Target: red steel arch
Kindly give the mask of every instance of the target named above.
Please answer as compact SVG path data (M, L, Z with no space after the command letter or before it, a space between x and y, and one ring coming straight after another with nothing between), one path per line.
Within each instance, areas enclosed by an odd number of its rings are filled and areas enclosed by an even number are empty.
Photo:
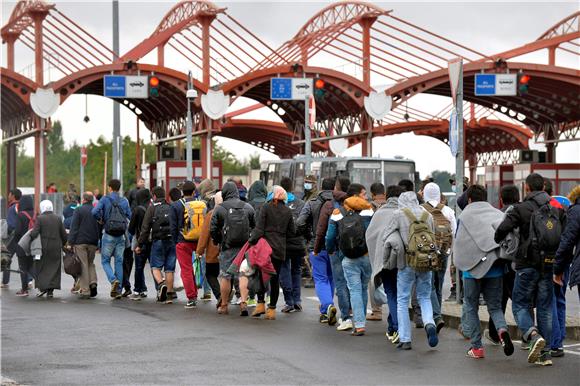
M30 26L34 24L34 21L30 13L46 13L55 8L55 4L49 4L41 0L20 0L15 6L5 26L1 28L1 33L3 40L8 35L18 35Z
M580 10L574 13L563 19L550 28L540 36L537 40L541 40L548 39L552 38L556 36L566 35L572 32L577 32L579 28L580 20L577 19L580 17Z

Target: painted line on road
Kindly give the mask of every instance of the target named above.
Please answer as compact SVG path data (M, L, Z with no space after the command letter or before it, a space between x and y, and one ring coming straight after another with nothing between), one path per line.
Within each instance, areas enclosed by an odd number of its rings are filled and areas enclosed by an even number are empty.
M576 343L576 344L565 345L562 347L566 348L580 346L580 343Z

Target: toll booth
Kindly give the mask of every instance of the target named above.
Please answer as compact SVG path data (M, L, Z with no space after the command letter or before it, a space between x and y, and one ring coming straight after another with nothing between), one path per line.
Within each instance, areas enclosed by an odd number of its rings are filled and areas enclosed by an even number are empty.
M146 184L150 189L155 186L161 186L167 191L185 180L187 175L186 161L180 160L166 160L151 164L143 164L141 172ZM222 165L221 161L213 161L212 178L216 187L222 187ZM197 184L202 181L202 172L201 161L192 161L194 182Z
M514 165L514 184L518 187L523 197L525 189L525 179L529 174L534 172L538 173L544 177L550 179L553 185L553 195L558 195L567 196L574 187L580 184L580 163L568 164L531 163L527 163L525 164L518 164Z
M514 184L514 165L494 165L485 167L485 184L487 191L488 202L496 208L500 208L500 198L501 188L506 185Z

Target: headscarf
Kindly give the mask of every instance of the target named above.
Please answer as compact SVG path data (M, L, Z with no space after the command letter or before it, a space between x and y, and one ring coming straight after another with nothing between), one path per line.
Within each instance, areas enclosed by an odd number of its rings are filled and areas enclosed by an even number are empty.
M287 192L281 186L275 185L272 191L273 201L277 201L279 202L281 201L287 204L288 200Z
M53 210L53 205L51 201L49 200L44 200L40 202L40 210L41 214L45 213L46 212L52 212Z
M217 206L223 203L222 191L217 191L219 192L215 193L214 198L213 196L215 206Z
M436 201L438 204L440 201L441 194L439 186L435 183L431 182L424 187L423 191L423 195L425 202L434 201Z

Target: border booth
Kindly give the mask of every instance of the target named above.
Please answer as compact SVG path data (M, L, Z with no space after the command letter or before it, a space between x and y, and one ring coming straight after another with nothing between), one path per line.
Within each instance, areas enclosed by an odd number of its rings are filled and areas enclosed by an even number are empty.
M142 175L146 182L146 186L150 188L158 185L163 187L167 191L177 186L186 179L187 172L186 161L178 160L167 160L163 161L159 161L155 164L142 164ZM222 185L222 165L221 161L214 161L212 169L212 179L216 187L220 189ZM193 161L193 179L197 186L202 180L202 172L201 161Z
M500 198L501 188L506 185L510 185L514 183L514 165L494 165L485 167L485 182L488 194L488 202L496 208L500 208ZM523 193L520 190L520 199Z
M525 180L528 175L533 172L538 173L544 177L550 179L553 185L553 195L567 196L574 187L580 184L580 163L568 164L557 164L535 163L530 164L518 164L514 165L514 183L520 190L520 194L524 196L523 192L525 191Z

